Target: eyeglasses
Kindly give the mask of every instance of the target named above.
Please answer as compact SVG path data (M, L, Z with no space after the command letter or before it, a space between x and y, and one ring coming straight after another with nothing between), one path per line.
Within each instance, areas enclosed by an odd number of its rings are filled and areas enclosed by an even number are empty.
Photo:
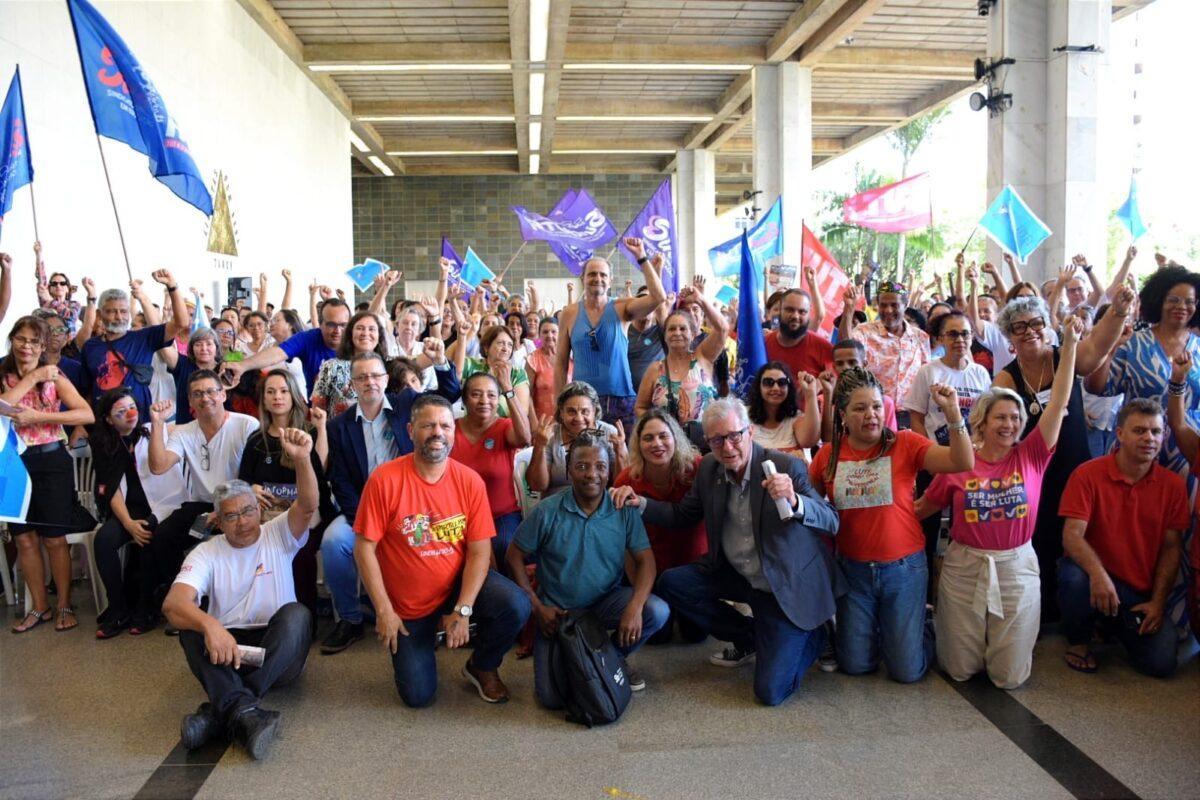
M32 339L21 336L13 336L11 340L14 345L21 345L33 347L43 347L43 342L39 339Z
M767 377L763 377L760 382L763 388L771 389L777 387L786 389L790 384L790 380L786 377L777 378Z
M741 444L743 437L749 428L744 428L725 435L716 436L707 438L706 440L712 451L718 451L723 449L726 443L736 447Z
M333 330L345 329L348 325L348 323L323 322L323 327Z
M200 389L189 391L189 398L197 400L215 397L224 390L217 388L211 388L207 389Z
M242 508L241 512L228 512L220 514L221 522L232 525L237 523L242 519L252 519L256 517L259 509L256 505L250 505Z
M69 329L64 326L55 326L49 328L49 332L54 335L64 335L68 333Z
M1194 309L1197 307L1197 302L1195 299L1185 298L1177 296L1167 296L1164 301L1164 305L1169 306L1182 306Z
M387 373L365 373L353 377L352 379L354 383L365 384L374 381L385 379L388 377Z
M53 280L48 282L48 286L53 287L69 287L69 282L60 280Z
M201 466L202 470L207 471L210 469L211 461L211 455L207 444L202 444L199 450Z
M967 330L951 330L949 331L943 331L942 336L951 340L956 340L960 339L965 340L969 340L973 337L971 331ZM1014 326L1014 333L1015 331L1015 324Z
M1043 330L1046 326L1046 322L1044 318L1039 317L1026 321L1011 322L1010 329L1011 334L1016 335L1021 335L1029 331L1037 332Z

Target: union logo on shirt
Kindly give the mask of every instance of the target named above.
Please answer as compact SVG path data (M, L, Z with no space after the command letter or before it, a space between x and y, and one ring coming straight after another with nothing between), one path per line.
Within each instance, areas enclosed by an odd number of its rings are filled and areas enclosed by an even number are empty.
M415 514L404 517L399 526L400 532L411 547L421 547L435 543L457 544L464 538L466 515L458 514L448 518L434 521L428 514Z
M272 570L266 568L264 564L261 561L257 566L254 575L255 578L264 576L272 574Z

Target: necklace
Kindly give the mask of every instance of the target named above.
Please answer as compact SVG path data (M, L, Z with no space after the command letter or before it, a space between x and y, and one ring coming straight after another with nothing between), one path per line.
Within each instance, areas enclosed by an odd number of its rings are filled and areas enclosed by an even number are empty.
M1040 415L1043 409L1037 397L1037 393L1029 383L1025 376L1026 374L1025 370L1018 359L1018 365L1020 368L1022 380L1032 399L1029 408L1029 412L1032 416L1036 416ZM1042 386L1045 375L1045 365L1044 362L1040 365L1038 383L1038 387Z

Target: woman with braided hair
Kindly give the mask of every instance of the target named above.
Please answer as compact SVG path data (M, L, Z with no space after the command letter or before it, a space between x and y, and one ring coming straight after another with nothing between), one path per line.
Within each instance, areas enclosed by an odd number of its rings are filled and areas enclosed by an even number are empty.
M809 470L815 491L827 495L841 515L836 544L839 563L847 579L848 592L838 599L836 645L839 667L849 675L875 672L881 656L891 678L904 683L920 680L933 658L933 634L925 624L925 604L928 569L923 531L915 512L913 495L917 472L948 473L965 471L974 467L974 453L954 388L934 383L929 391L946 419L951 444L942 447L911 431L893 431L883 424L883 388L872 372L856 367L843 370L833 392L834 430L832 440L819 451Z

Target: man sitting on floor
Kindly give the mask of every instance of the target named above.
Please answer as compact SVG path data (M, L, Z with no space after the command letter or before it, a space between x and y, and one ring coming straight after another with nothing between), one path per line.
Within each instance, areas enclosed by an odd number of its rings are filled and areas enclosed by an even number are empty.
M487 703L506 702L509 694L497 670L530 616L530 603L517 586L490 567L495 529L483 479L471 469L448 458L455 438L455 420L448 400L428 393L413 402L408 430L414 452L380 465L367 480L355 519L355 560L376 612L376 633L392 657L395 685L405 705L422 708L433 702L437 687L436 648L439 631L443 631L447 648L458 648L474 641L474 650L462 671ZM470 623L477 620L478 630L471 636Z
M320 502L317 481L310 459L313 441L304 431L289 428L282 431L281 446L296 468L297 498L287 513L262 526L258 501L251 485L235 479L218 486L212 496L223 535L200 544L188 556L162 607L170 623L181 630L180 639L189 666L210 699L182 720L182 743L190 750L201 747L221 730L239 740L254 760L264 758L280 723L280 712L259 708L260 700L273 685L291 683L303 671L310 644L312 618L307 608L296 600L291 561L308 540L309 523ZM262 663L256 667L243 664L242 644L265 649ZM207 613L199 607L201 597L208 597Z
M1165 436L1162 404L1143 398L1127 402L1118 413L1115 433L1120 447L1113 453L1084 463L1069 478L1058 513L1066 519L1063 530L1064 557L1058 563L1058 596L1062 625L1069 644L1065 657L1069 667L1082 672L1095 672L1098 666L1089 646L1094 632L1097 612L1105 617L1128 652L1132 667L1153 677L1169 677L1177 667L1177 641L1175 628L1165 616L1166 599L1177 578L1182 554L1182 535L1191 521L1184 479L1156 462Z
M614 456L606 437L585 431L572 440L566 461L572 492L561 492L539 504L520 527L506 554L509 570L532 603L540 631L534 645L535 696L545 708L560 709L565 704L550 673L551 643L559 621L569 610L590 609L608 629L615 629L614 642L624 657L630 655L666 623L670 611L663 601L651 594L656 572L654 558L642 520L634 508L617 510L607 494ZM537 558L538 593L532 591L524 566L527 555ZM632 691L644 690L644 680L628 665L627 674ZM634 566L633 586L622 585L627 552Z

